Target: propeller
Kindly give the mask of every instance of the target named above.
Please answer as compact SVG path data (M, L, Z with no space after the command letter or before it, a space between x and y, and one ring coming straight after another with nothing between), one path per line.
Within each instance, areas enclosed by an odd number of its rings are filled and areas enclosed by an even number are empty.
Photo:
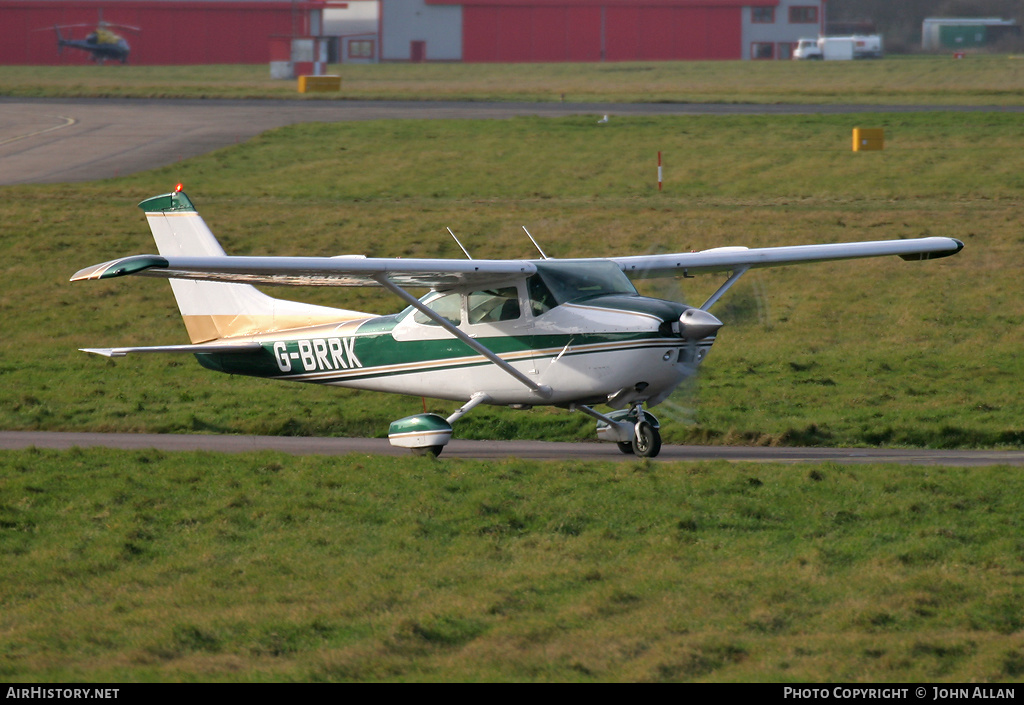
M676 321L671 322L671 332L683 339L679 361L687 367L687 373L675 388L661 395L650 398L646 403L647 408L658 407L655 416L668 421L673 421L681 425L693 425L696 421L696 399L699 381L697 373L702 356L698 345L699 341L718 330L724 324L717 317L692 305L682 288L682 276L672 277L639 277L633 281L641 295L682 304L687 307ZM655 248L646 254L661 254L661 248Z
M687 374L674 389L660 397L653 397L645 404L649 408L657 406L655 413L660 419L682 426L694 426L698 423L697 412L699 407L700 377L699 370L707 349L699 345L700 341L715 334L725 323L717 316L689 302L682 286L684 276L640 278L633 281L642 295L683 304L687 307L672 326L672 331L684 340L679 361L687 366ZM727 314L729 322L757 323L767 327L769 316L763 285L756 280L751 280L743 290L734 289L726 299L718 302L717 307ZM706 282L715 285L721 282Z

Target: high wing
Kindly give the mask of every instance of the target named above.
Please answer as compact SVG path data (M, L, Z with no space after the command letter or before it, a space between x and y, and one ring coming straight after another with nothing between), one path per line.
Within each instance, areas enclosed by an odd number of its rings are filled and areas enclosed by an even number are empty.
M178 256L136 255L80 269L71 281L111 278L128 275L255 284L314 286L365 286L382 285L384 281L403 287L426 287L440 289L462 286L483 286L513 278L530 276L537 271L534 263L524 260L478 260L367 258L359 256L323 257ZM954 255L963 248L963 243L953 238L930 237L914 239L759 248L727 247L694 252L639 256L596 258L616 263L629 277L640 278L744 270L755 268L892 255L908 260L924 260Z
M535 265L528 261L512 260L477 260L368 258L360 256L314 257L191 256L181 257L167 257L156 255L136 255L81 269L70 281L110 278L127 275L254 284L312 286L366 286L381 285L384 280L398 286L442 289L465 285L483 285L531 275L537 271Z
M750 249L745 247L725 247L696 252L609 258L633 278L645 278L683 274L694 274L827 261L894 255L907 260L925 260L954 255L963 248L963 243L953 238L929 237L915 239L775 247Z

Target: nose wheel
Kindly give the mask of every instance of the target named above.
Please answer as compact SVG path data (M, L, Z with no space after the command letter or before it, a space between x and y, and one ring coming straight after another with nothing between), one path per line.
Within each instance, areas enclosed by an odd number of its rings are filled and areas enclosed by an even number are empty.
M602 414L585 405L575 405L570 408L579 410L597 419L597 435L599 440L615 442L620 452L648 458L657 457L662 447L662 441L659 429L660 425L657 419L650 413L643 410L640 403L636 403L631 408L612 411L608 414Z
M654 426L646 421L641 421L636 428L636 436L633 444L633 452L639 457L656 457L660 452L662 444L660 433Z
M659 430L645 420L637 424L634 440L630 442L622 442L616 443L621 453L628 454L634 454L639 457L655 457L660 453L662 442Z

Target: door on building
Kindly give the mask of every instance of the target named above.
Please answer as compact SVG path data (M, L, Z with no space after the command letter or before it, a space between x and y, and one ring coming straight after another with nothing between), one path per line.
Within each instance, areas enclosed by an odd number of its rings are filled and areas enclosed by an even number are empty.
M419 63L425 61L426 57L426 41L411 41L410 46L410 60L414 63Z

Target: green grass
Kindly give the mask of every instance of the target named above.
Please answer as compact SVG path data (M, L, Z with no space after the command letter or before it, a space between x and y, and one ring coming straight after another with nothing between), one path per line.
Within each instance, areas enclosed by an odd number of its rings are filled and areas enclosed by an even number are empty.
M391 420L422 410L422 400L228 377L202 370L190 357L159 356L106 360L76 352L79 347L188 342L166 283L141 279L72 285L66 279L81 266L154 249L137 202L182 182L229 253L462 257L444 228L451 226L476 257L534 257L519 225L527 225L550 255L563 257L687 250L738 244L754 246L943 235L963 239L967 246L956 258L909 264L895 258L751 272L714 310L726 324L699 380L657 410L669 442L1020 448L1024 440L1019 390L1022 304L1017 276L1022 263L1020 122L1013 114L935 114L847 116L624 118L599 126L593 117L491 121L394 121L297 126L265 134L247 143L152 172L97 183L7 187L0 190L5 282L0 298L5 324L0 359L0 428L19 429L353 435L384 435ZM456 425L459 438L592 439L592 422L582 415L541 408L526 412L479 408ZM398 301L377 291L276 289L272 294L385 313L400 308ZM701 302L722 280L708 276L654 288L653 293ZM885 152L851 153L850 132L857 125L886 128ZM664 153L665 188L656 191L655 154ZM430 409L450 413L458 405L429 401Z
M0 682L265 681L456 681L1019 682L1024 673L1020 475L1015 469L698 463L485 462L396 458L30 449L0 454ZM555 257L948 234L968 243L958 257L924 264L884 260L766 270L750 274L715 309L727 323L697 385L657 410L669 441L962 447L1021 446L1021 233L1020 122L1004 114L621 119L600 127L593 116L553 120L392 122L297 126L164 169L98 183L0 187L0 249L5 277L0 292L0 429L383 435L389 421L422 408L414 399L228 377L204 371L189 358L144 357L110 361L78 353L78 346L187 342L166 283L142 279L71 286L66 279L81 266L154 248L137 202L181 181L230 253L459 257L446 225L479 257L532 257L518 226L525 223ZM880 62L850 68L932 72L931 82L952 80L920 102L1015 101L1009 58ZM597 65L574 101L602 82L636 100L637 76L665 70L715 73L704 84L722 101L742 72L782 95L790 63L682 66ZM589 439L593 423L576 413L479 408L456 424L456 436ZM41 94L122 92L94 86L95 77L174 95L191 72L138 67L40 71ZM396 301L366 290L275 290L324 304L393 311ZM906 102L911 90L885 101L844 74L855 90L815 87L831 101ZM853 126L886 128L885 152L850 154ZM704 276L658 289L699 302L721 281ZM439 86L383 65L374 80L396 70L391 98ZM246 96L249 68L210 73ZM476 67L431 67L470 85ZM0 66L0 92L8 94L20 68ZM656 191L654 154L665 153L665 191ZM549 100L560 89L542 76L534 95ZM463 95L486 98L492 88L469 87ZM190 95L225 95L199 85Z
M1012 468L959 469L675 463L486 462L364 457L338 458L94 450L31 450L0 452L0 680L12 682L249 681L549 681L1014 682L1024 673L1021 515L1022 475Z
M944 56L888 57L880 61L835 62L755 61L636 62L577 64L351 64L328 67L343 78L341 95L309 94L305 99L369 99L526 101L705 102L749 103L1022 105L1024 99L1024 59L1015 55L973 55L959 62ZM270 80L268 65L179 66L10 66L0 67L0 95L25 97L298 98L295 81Z

